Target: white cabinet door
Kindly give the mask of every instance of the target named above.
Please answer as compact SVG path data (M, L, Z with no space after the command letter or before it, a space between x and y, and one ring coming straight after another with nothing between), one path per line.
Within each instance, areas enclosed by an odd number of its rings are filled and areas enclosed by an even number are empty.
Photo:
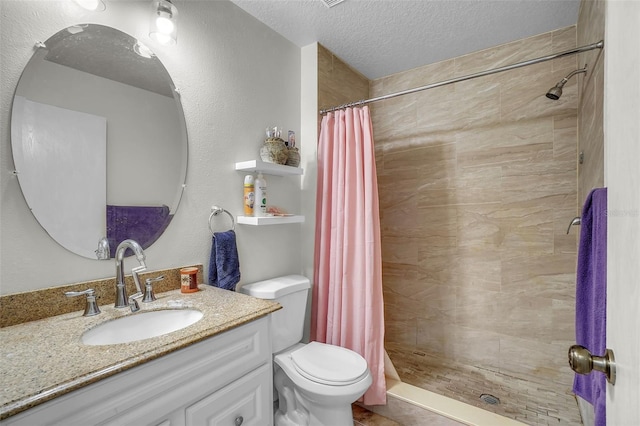
M273 426L272 403L272 371L271 364L266 364L231 384L210 395L186 409L186 425L191 426Z

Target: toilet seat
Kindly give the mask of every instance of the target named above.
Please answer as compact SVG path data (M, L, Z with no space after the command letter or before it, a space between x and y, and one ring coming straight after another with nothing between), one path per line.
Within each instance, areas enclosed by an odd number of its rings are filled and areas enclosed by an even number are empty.
M316 342L312 342L299 349L293 351L290 355L294 368L300 375L314 382L327 385L340 386L346 386L357 382L363 379L369 373L366 360L357 353L348 349L337 346Z

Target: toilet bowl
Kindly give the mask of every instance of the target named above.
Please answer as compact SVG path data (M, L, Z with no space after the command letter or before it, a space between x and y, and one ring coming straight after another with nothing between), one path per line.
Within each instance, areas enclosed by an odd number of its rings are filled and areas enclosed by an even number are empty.
M274 367L274 384L278 400L278 407L274 415L275 426L353 426L353 421L351 404L366 392L373 380L365 359L357 353L348 349L319 342L301 343L307 302L307 294L310 287L309 281L305 276L291 275L241 286L240 292L259 298L274 300L280 303L284 308L271 314L271 333Z
M361 396L368 389L373 381L365 360L359 354L341 347L311 341L308 345L299 344L274 356L275 368L274 383L280 398L279 408L275 414L275 426L297 426L301 425L318 426L352 426L353 422L351 404Z

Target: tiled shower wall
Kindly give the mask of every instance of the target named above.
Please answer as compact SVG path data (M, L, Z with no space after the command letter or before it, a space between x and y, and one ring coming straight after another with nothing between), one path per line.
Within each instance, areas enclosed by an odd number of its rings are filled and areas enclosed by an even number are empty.
M343 104L354 101L368 98L369 86L369 80L358 72L352 68L326 48L318 43L318 110Z
M574 341L574 303L577 232L566 235L567 224L577 213L576 165L578 86L574 78L566 85L562 98L555 102L543 96L549 88L577 67L577 56L572 56L376 103L372 106L381 210L386 334L387 344L487 368L530 380L552 382L562 389L570 389L573 375L567 364L566 350ZM372 81L369 95L376 96L432 83L566 50L576 46L576 27L559 30Z
M580 89L578 124L578 152L582 153L583 161L578 167L578 200L579 206L583 203L591 189L604 186L604 142L603 119L604 93L604 50L585 52L578 55L579 67L587 66L589 71L586 77L580 76ZM597 42L604 39L605 23L605 0L600 0L581 1L577 29L577 37L578 45L584 45Z

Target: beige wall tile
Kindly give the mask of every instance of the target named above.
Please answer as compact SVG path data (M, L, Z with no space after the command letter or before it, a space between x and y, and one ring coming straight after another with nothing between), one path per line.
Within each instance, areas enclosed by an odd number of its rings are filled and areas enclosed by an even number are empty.
M480 249L476 247L459 247L457 250L457 258L451 258L449 263L455 264L456 268L447 268L451 271L452 281L457 286L459 290L469 294L474 295L484 291L493 292L501 291L501 287L502 263L500 255L500 249ZM431 263L431 259L425 258L420 261L426 264Z
M498 309L500 313L500 319L496 324L496 331L502 335L523 338L528 338L532 340L546 342L552 342L554 331L552 311L553 301L551 298L540 296L536 297L526 293L508 293L504 292L496 297L497 301ZM525 335L522 330L528 330Z
M383 259L383 286L385 290L390 288L393 289L397 280L404 280L417 281L419 273L419 267L414 265L410 265L403 263L397 263L389 262Z
M458 272L456 268L451 268L450 265L458 263L460 260L459 248L454 246L446 247L433 247L426 244L422 244L419 248L419 262L416 279L417 285L426 288L433 285L442 285L447 286L456 285Z
M577 179L577 116L579 84L572 79L561 99L555 103L544 96L547 90L577 66L575 56L460 83L379 103L374 106L373 122L378 154L379 191L381 200L387 341L406 342L408 352L414 349L446 358L507 371L512 376L527 378L539 373L559 381L558 387L569 386L570 377L564 374L566 360L554 360L560 347L573 332L573 323L566 320L574 315L575 263L575 236L563 234L576 209ZM369 85L372 94L377 95L488 69L576 47L576 27L567 28L376 80ZM527 365L523 368L513 361L523 352Z
M415 325L416 321L415 319L409 320L385 320L385 343L401 344L401 345L409 347L415 347L416 343L416 337L417 329ZM387 312L385 307L385 317Z
M579 76L578 83L582 90L580 91L578 129L579 138L578 151L584 153L584 163L578 166L578 206L581 207L591 189L604 186L604 141L603 120L604 76L604 53L601 49L582 53L578 57L579 67L588 66L588 74ZM577 44L582 45L594 43L604 38L605 14L604 8L606 4L604 0L581 1L577 29Z
M502 315L498 301L498 297L501 291L491 291L474 289L469 287L455 287L456 297L456 304L455 325L476 330L483 330L487 329L486 324L491 324L501 320Z
M449 132L459 130L480 128L500 121L500 89L497 84L492 84L480 90L462 90L457 87L454 93L437 99L429 95L423 96L417 101L417 130L427 133L432 132Z
M390 104L396 104L396 107L387 109L375 105L371 108L372 114L372 120L381 123L375 131L375 137L376 141L391 141L404 140L411 137L411 133L415 126L417 119L415 103L408 102L406 103L401 103L398 101L391 100L386 102Z
M562 344L553 344L530 339L507 336L502 336L500 340L500 364L502 372L518 371L518 376L534 382L544 383L550 380L557 382L556 388L570 390L573 380L573 375L567 362L567 347Z
M455 292L452 288L451 284L446 283L441 285L437 284L428 286L422 291L410 297L415 298L418 309L415 310L416 318L427 321L434 321L440 323L447 323L455 321L456 307L456 296Z
M501 166L513 167L517 165L527 164L545 160L544 155L551 156L553 148L553 120L544 118L531 118L525 121L503 123L469 131L457 132L456 138L458 166L462 168L474 167Z
M414 237L404 237L385 234L382 238L382 255L387 262L394 263L398 263L414 265L418 265L418 249L420 245L419 239Z
M458 220L456 212L457 208L453 206L448 206L423 207L419 208L416 213L420 221L420 228L416 230L422 246L433 248L437 247L441 248L456 247L458 240Z
M566 344L565 348L568 348L575 343L575 330L574 332L575 316L573 313L573 308L576 302L572 299L568 300L564 300L552 299L552 323L554 324L553 331L551 338L551 343L558 344Z
M551 32L552 38L552 42L553 52L560 52L572 49L577 46L577 26L571 26L566 28ZM560 58L551 62L554 70L569 68L577 68L578 57L574 55L563 58Z
M506 293L526 294L532 297L545 297L562 300L573 300L575 296L575 254L570 253L564 254L540 254L536 255L521 253L515 256L511 253L504 253L502 263L502 291Z
M540 35L509 43L459 57L455 59L455 70L456 76L461 76L496 68L547 55L552 53L552 33L546 33ZM500 74L495 74L487 78L502 80Z
M374 97L381 96L399 91L405 90L432 84L447 80L454 77L455 60L447 60L414 69L384 77L374 81L370 88L371 92L370 95ZM451 91L451 87L443 86L432 90L429 96L437 96L434 94Z
M486 204L470 204L459 206L457 211L458 227L458 246L468 248L495 249L500 247L504 239L505 225L496 217L496 213L501 210L501 204L493 202Z
M342 104L367 98L369 89L369 81L363 76L345 63L321 45L318 45L318 109L335 106Z
M577 235L579 235L579 228L572 226L569 233L567 235L567 229L571 221L576 215L576 209L572 207L563 208L559 207L554 209L554 253L577 253ZM573 198L578 197L575 194Z
M559 160L563 160L577 162L577 145L575 142L577 139L577 117L573 115L568 115L566 116L555 116L553 122L553 145L554 159Z

